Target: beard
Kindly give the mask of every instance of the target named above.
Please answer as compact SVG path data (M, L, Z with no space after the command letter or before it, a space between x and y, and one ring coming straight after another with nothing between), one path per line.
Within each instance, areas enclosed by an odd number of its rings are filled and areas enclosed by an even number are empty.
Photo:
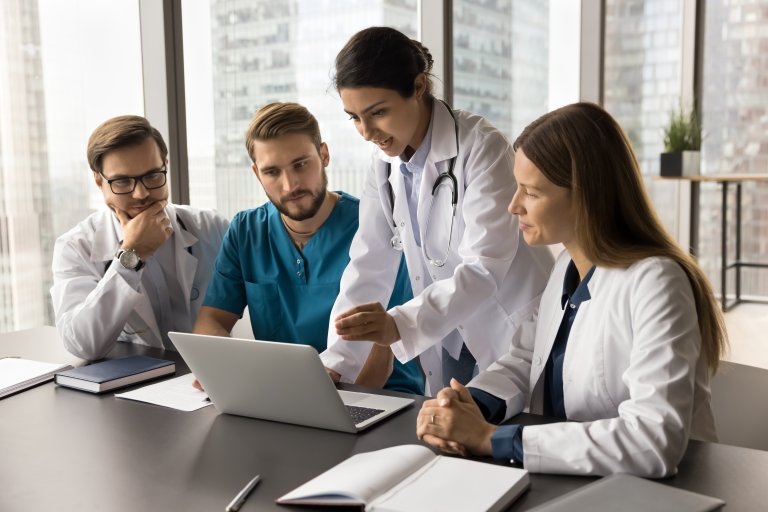
M284 196L278 200L269 197L270 200L281 214L290 219L296 221L303 221L311 218L315 216L321 207L327 194L327 175L323 169L323 178L321 186L313 191L306 189L301 189L291 194ZM293 208L289 208L285 203L289 200L300 195L309 195L312 200L308 207L302 208L297 205L293 205Z

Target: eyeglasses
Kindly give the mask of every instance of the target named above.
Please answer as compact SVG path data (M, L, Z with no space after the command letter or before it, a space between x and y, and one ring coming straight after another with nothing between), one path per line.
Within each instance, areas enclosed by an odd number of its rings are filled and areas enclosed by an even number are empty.
M134 191L138 182L141 182L145 189L150 190L160 188L166 184L166 179L167 171L165 165L159 169L151 171L141 176L135 177L125 177L112 179L108 179L100 172L102 176L108 183L112 192L117 195L130 194Z

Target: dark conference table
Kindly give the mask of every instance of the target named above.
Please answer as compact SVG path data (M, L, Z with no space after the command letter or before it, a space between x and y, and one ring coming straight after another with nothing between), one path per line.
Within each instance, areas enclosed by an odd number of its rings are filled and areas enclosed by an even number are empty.
M50 382L0 400L0 511L7 512L36 510L133 512L137 510L221 511L253 475L261 473L262 481L240 510L331 510L276 505L273 500L354 454L401 444L420 443L415 436L415 419L423 397L416 397L415 405L357 435L322 430L220 414L212 406L190 413L113 397L112 393L97 395L59 387ZM768 452L711 443L691 441L677 475L661 482L724 499L727 511L761 511L768 501ZM0 335L0 356L18 356L56 362L76 362L61 349L55 329L46 327ZM531 474L531 488L509 507L509 511L524 511L594 480L590 477ZM109 357L143 354L177 361L177 377L190 371L176 353L120 343ZM544 423L547 419L523 413L514 419L525 424Z

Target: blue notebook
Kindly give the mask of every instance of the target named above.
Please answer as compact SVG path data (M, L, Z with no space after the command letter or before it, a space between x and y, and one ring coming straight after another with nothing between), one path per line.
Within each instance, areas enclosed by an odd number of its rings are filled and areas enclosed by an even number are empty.
M131 357L108 360L79 368L57 373L55 377L56 384L67 387L74 388L95 393L100 393L163 376L175 373L175 362L144 356L133 356Z

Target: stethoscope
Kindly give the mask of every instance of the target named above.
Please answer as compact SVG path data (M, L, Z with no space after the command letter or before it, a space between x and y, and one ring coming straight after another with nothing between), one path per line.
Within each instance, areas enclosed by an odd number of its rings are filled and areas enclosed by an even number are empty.
M444 101L440 100L448 110L454 122L456 147L456 155L449 160L448 169L437 176L432 188L431 197L425 230L425 238L422 242L422 252L426 260L434 266L441 267L445 265L450 249L450 245L454 223L456 209L458 202L458 182L454 173L454 169L459 150L459 127L454 113L450 106ZM442 258L432 258L428 253L426 238L430 230L430 225L435 197L436 193L441 185L447 185L451 190L451 197L452 213L447 246ZM388 191L392 216L392 227L393 235L390 241L391 247L398 252L403 250L401 234L394 219L394 193L389 178L391 174L391 165L388 161L386 166Z

